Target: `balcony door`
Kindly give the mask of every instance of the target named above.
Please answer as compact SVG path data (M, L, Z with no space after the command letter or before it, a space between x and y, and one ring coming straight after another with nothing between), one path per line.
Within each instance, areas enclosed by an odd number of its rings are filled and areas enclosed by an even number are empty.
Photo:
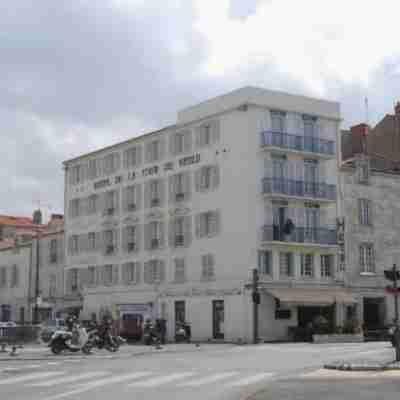
M309 205L308 204L305 208L305 236L307 241L311 241L313 242L317 240L318 230L320 226L320 211L319 206Z
M285 193L284 189L285 183L286 174L287 166L287 161L286 156L281 156L274 155L272 156L273 182L273 192L278 193Z
M277 204L273 204L273 240L277 240L281 241L284 240L284 228L288 218L288 207L286 206L281 205Z
M317 184L319 180L318 165L318 161L316 160L304 160L304 165L305 193L310 195L315 196L317 191Z
M311 116L303 115L304 133L304 146L306 151L310 151L311 152L315 151L316 127L316 118Z

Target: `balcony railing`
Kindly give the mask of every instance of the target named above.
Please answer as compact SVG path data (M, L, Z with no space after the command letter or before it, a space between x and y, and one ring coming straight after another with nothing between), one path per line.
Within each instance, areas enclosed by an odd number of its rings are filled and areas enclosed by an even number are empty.
M334 141L312 137L309 137L298 135L289 134L281 132L267 131L261 132L261 146L273 146L288 149L330 155L335 155L335 145Z
M263 187L262 189L264 194L281 194L289 196L308 197L319 199L336 200L336 185L314 182L277 178L263 178Z
M275 241L295 243L311 243L327 245L337 245L336 228L325 228L293 227L289 233L285 226L273 225L264 225L262 228L262 241Z

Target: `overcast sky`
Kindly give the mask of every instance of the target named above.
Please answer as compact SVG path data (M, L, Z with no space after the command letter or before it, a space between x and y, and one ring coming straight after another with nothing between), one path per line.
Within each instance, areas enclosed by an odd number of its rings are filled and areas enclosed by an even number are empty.
M400 99L400 47L398 43L398 18L400 7L399 1L383 0L376 2L338 0L334 1L246 0L1 0L0 5L0 195L0 213L30 215L39 200L53 212L63 212L63 160L174 122L179 109L245 85L258 85L266 88L336 100L342 103L343 128L365 119L364 97L369 96L369 122L375 122L385 113L392 112L394 101Z

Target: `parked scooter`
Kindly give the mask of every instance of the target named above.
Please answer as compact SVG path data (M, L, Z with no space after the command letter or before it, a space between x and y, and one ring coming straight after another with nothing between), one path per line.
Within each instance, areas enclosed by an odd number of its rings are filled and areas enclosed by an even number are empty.
M184 322L178 322L176 325L175 341L178 342L185 342L190 343L191 337L191 329L189 324Z
M61 330L56 331L52 336L48 345L51 349L54 354L59 354L64 351L74 352L73 353L81 351L85 354L90 354L92 347L92 342L89 335L84 327L77 323L76 322L71 331Z
M146 345L150 345L153 344L155 345L160 343L160 339L159 336L156 331L155 325L149 320L147 320L144 325L143 332L143 340Z

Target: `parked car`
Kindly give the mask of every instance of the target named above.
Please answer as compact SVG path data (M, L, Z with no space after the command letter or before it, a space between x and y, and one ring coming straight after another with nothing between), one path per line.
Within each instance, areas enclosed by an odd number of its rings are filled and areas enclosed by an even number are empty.
M49 342L54 332L58 330L64 330L65 328L65 321L62 319L55 319L53 320L49 320L42 324L40 335L41 340L46 343Z

